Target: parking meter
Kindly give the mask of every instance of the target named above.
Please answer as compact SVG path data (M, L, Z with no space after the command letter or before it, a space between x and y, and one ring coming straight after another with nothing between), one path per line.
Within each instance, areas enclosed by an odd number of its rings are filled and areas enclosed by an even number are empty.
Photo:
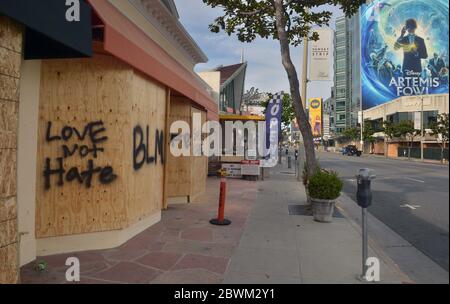
M361 169L359 170L359 174L357 176L357 203L360 207L364 208L368 208L372 203L372 199L371 182L376 177L373 170L364 168L366 169Z
M365 168L366 169L360 169L357 178L357 203L362 209L362 271L361 280L367 281L367 270L368 250L368 236L367 213L367 208L372 204L372 200L371 181L376 177L373 170Z

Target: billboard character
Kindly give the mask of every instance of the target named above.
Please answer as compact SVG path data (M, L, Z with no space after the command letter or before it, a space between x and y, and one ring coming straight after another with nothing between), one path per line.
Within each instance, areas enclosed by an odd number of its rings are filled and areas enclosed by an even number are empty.
M424 39L416 35L417 25L417 21L414 19L407 19L405 25L401 30L401 34L396 42L394 48L396 50L402 48L404 52L403 67L403 73L408 76L419 76L422 72L422 68L421 59L427 59L428 57L427 50ZM408 33L408 35L404 34Z

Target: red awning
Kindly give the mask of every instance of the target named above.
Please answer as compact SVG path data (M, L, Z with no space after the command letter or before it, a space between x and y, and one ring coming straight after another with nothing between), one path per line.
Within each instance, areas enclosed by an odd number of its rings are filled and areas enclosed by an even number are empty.
M87 0L92 7L105 26L104 39L104 49L108 52L142 72L185 96L194 102L207 110L207 116L208 120L218 120L218 106L206 90L200 84L193 74L168 54L155 42L133 23L122 14L110 3L106 0Z

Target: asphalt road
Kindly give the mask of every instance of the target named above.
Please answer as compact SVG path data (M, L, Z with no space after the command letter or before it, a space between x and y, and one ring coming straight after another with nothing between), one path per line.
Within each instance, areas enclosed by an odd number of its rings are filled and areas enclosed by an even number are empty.
M449 266L449 168L446 166L380 158L371 156L351 157L333 153L320 152L318 156L322 167L332 169L338 172L340 177L344 179L344 192L349 195L352 199L356 200L356 180L355 176L360 168L369 168L375 170L377 177L372 183L373 197L373 204L369 209L370 213L422 252L448 272Z

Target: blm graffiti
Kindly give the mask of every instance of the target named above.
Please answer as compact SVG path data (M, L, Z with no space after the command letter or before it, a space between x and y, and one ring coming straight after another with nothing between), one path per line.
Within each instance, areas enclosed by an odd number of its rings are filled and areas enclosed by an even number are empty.
M109 139L105 135L106 129L102 121L89 122L81 130L71 126L65 126L59 131L54 129L51 121L47 122L46 136L45 138L47 143L59 143L61 148L62 155L54 159L46 158L43 175L44 177L44 186L47 191L54 185L62 187L66 183L77 182L87 188L91 188L94 179L96 178L100 184L110 184L116 180L117 176L111 166L97 166L95 162L99 154L104 152L102 144ZM65 168L65 160L78 156L81 160L86 160L86 166L84 170L78 167L73 167L67 170ZM68 142L79 141L73 145Z
M164 131L156 129L155 133L155 139L153 149L154 154L150 151L151 147L150 139L150 127L147 125L144 133L144 129L138 124L133 130L133 167L135 171L139 171L145 164L149 165L153 164L157 164L159 159L161 164L164 164Z

